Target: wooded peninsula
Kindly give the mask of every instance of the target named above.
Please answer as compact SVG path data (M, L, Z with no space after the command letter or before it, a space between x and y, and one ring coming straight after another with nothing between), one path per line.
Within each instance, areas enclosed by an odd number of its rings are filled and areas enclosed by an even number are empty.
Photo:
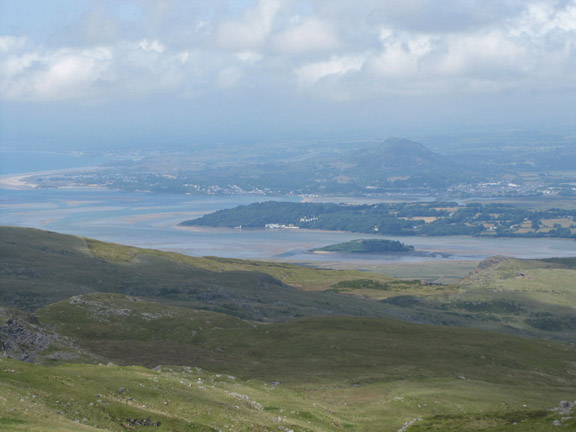
M471 203L462 205L452 202L410 203L391 203L356 205L325 203L268 202L256 203L218 211L196 219L182 222L180 226L194 226L260 228L270 227L274 229L293 228L329 230L404 236L417 235L439 236L450 235L463 235L497 237L543 237L576 238L576 210L554 208L546 209L527 209L507 204L487 204Z

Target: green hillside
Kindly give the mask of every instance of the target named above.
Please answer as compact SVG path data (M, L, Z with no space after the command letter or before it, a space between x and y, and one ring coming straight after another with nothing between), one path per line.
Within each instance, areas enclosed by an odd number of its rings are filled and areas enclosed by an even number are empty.
M406 423L420 418L407 431L514 431L541 432L567 430L575 426L574 418L561 421L565 415L549 410L559 404L546 405L546 399L557 400L565 395L565 390L544 388L540 393L528 387L514 388L471 381L440 380L434 381L408 380L377 385L353 387L324 387L312 392L288 388L284 385L252 380L244 381L232 376L186 367L160 367L153 370L140 367L124 367L113 365L65 365L48 367L0 359L0 430L7 431L50 432L152 430L159 431L219 431L258 432L287 431L326 432L331 431L396 432ZM560 430L554 421L564 425Z
M195 365L237 375L246 379L276 380L280 375L284 381L304 383L340 380L352 383L367 383L412 377L433 378L457 378L463 374L472 379L497 383L521 383L527 381L558 385L572 383L572 374L576 372L570 364L574 351L563 345L516 338L477 330L421 325L386 319L350 317L323 317L307 318L272 324L251 323L220 314L187 310L117 295L92 294L58 302L36 312L40 320L51 325L64 335L71 337L98 353L119 362L140 363L150 366L161 363Z
M300 287L314 290L325 289L342 280L366 278L366 273L351 271L317 270L298 266L218 259L193 258L178 254L123 246L33 229L1 227L0 232L0 281L0 305L13 306L23 309L32 310L75 295L97 292L119 293L156 299L165 303L226 313L246 319L275 320L326 314L384 316L392 309L373 300L339 295L332 292L309 292L287 285L294 280ZM393 279L382 275L373 275L377 280L388 281Z
M179 254L125 246L31 229L1 227L0 232L0 305L31 310L77 295L100 292L115 293L150 298L167 304L214 311L252 320L271 321L318 315L352 315L400 318L413 321L482 328L569 340L574 340L576 292L576 269L571 259L521 260L502 258L489 258L457 285L428 285L413 281L401 281L376 273L319 269L294 265L220 258L195 258Z
M349 315L398 318L411 321L481 328L575 341L576 268L571 259L523 260L504 258L489 258L457 285L429 285L414 281L401 281L376 273L319 269L294 265L220 258L195 258L179 254L125 246L31 229L1 227L0 232L0 306L16 307L32 311L46 305L78 295L102 292L144 297L172 305L218 312L249 320L272 321L319 315Z
M576 267L572 259L524 260L494 257L483 262L456 286L425 285L417 281L402 281L366 272L319 270L289 265L211 258L193 258L178 254L134 248L37 230L4 227L0 229L0 302L0 331L0 430L14 431L143 430L174 431L359 431L364 432L481 431L485 432L570 430L576 427L572 404L576 390L576 347L553 339L574 341L573 323ZM542 340L511 335L505 332L539 336ZM295 280L304 290L288 285ZM437 323L442 325L417 324L410 321Z
M179 308L113 294L88 294L42 308L37 314L41 322L52 324L59 332L74 338L84 349L89 349L118 364L143 364L155 370L133 367L64 364L47 368L6 360L0 361L0 420L10 430L94 430L100 428L127 430L130 418L162 423L157 430L310 431L398 431L404 423L419 419L408 430L456 430L505 431L514 421L527 431L554 430L553 422L565 416L547 410L572 397L576 389L575 348L555 342L543 342L475 330L419 325L375 318L321 317L266 324L247 322L217 313ZM575 424L573 420L563 420L566 426Z
M429 316L433 319L438 319L438 313L442 314L445 324L451 325L470 326L500 331L576 342L576 267L573 259L524 260L504 257L491 257L481 262L477 268L455 286L452 292L433 297L424 297L418 294L388 297L386 301L399 305L424 319Z
M61 432L106 430L111 431L142 430L167 431L210 431L227 430L245 432L254 431L259 432L275 430L280 426L295 430L320 431L335 431L334 422L340 422L341 418L329 409L295 391L282 389L260 382L244 382L232 376L210 373L197 368L164 367L153 370L140 367L121 367L113 365L66 365L47 367L0 359L0 430L7 431Z
M461 291L458 297L459 301L474 302L482 302L489 298L493 301L514 303L517 309L515 320L511 320L510 324L523 328L542 331L550 335L554 334L559 337L573 338L576 330L576 267L570 265L570 260L522 260L507 258L498 257L485 261L463 281L459 285Z

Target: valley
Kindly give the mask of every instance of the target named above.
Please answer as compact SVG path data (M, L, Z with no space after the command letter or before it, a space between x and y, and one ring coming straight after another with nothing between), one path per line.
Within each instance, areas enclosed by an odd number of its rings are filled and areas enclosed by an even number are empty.
M170 252L137 248L34 229L1 227L0 232L0 287L2 355L0 359L0 424L14 431L125 429L269 431L405 430L414 431L453 430L508 431L517 423L526 431L557 430L555 425L574 426L569 407L550 410L576 393L573 326L576 264L573 258L526 260L498 257L485 260L470 275L454 285L429 284L425 281L400 279L364 271L318 269L290 264L209 257L197 258Z

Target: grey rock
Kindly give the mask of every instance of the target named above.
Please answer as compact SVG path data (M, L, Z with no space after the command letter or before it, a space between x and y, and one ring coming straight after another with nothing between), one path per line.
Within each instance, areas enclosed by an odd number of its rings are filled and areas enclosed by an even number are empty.
M0 357L17 359L17 360L35 363L40 363L47 359L68 360L79 358L88 354L75 346L72 340L58 333L53 329L39 322L33 314L16 309L0 308ZM49 349L49 354L43 353Z

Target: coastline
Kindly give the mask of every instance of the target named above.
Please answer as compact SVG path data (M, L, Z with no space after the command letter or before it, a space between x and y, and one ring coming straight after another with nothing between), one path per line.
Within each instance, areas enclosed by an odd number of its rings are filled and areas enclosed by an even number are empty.
M362 233L351 231L313 229L301 228L297 231L316 233L332 233L351 234L359 236L370 236L377 239L386 239L390 238L395 239L441 238L473 238L490 240L507 239L536 239L559 240L576 242L576 239L568 237L548 237L544 236L540 237L522 236L521 235L515 236L476 236L460 234L437 235L435 236L421 234L408 236L404 235L383 234L375 233ZM195 232L210 232L257 231L271 231L288 232L292 230L268 230L265 228L243 228L239 229L228 227L206 226L183 226L175 223L171 228L189 230ZM338 253L340 252L321 251L327 253Z
M0 175L0 189L9 190L29 190L38 188L38 185L32 182L25 180L28 178L43 175L51 175L74 172L90 171L94 171L102 169L102 167L94 166L87 167L83 167L42 171L31 172L15 174L10 174ZM54 187L54 189L70 188L74 186L64 186L62 187ZM83 186L87 188L91 186Z
M227 232L250 231L256 232L260 231L264 232L269 231L284 232L301 231L313 233L329 233L352 234L362 236L366 235L367 236L377 235L378 234L355 233L351 231L331 230L312 229L302 228L295 230L285 229L271 230L264 228L253 227L237 229L230 227L201 226L186 226L175 224L170 226L171 228L187 230L194 232Z
M35 173L30 173L14 175L6 175L0 176L0 189L17 190L25 190L37 188L35 184L24 181L23 179L31 176L32 175L42 175L42 172L37 172Z

